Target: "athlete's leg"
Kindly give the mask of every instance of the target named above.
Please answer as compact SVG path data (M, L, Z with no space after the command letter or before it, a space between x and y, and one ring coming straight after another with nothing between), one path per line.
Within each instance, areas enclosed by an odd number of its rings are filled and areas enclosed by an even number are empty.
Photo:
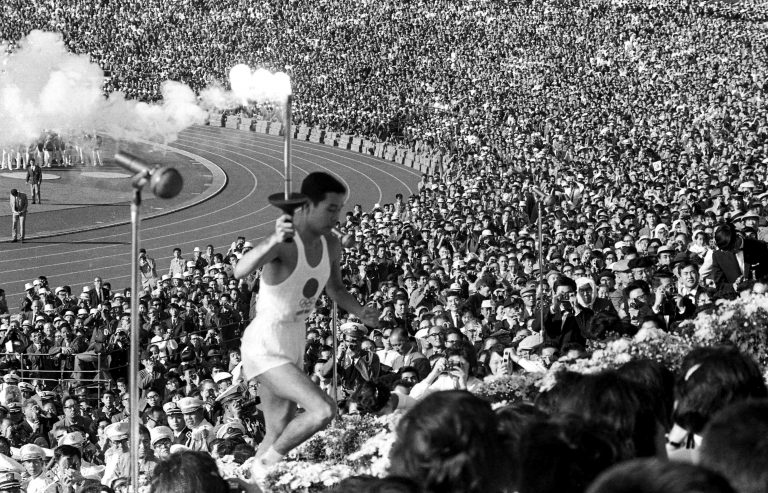
M296 405L295 403L277 396L265 385L261 385L259 389L259 396L261 400L261 408L264 415L265 426L266 430L265 435L258 449L257 457L263 454L283 432L290 421L295 417L296 411Z
M267 371L258 377L261 384L267 388L277 398L293 402L301 406L304 412L297 415L285 425L283 431L274 441L271 448L279 454L284 455L330 423L336 412L336 406L332 399L310 380L307 375L292 364L286 364Z

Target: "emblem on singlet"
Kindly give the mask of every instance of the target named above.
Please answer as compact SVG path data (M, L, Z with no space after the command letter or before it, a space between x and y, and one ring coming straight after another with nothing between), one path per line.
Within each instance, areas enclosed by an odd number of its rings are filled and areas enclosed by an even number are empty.
M314 308L317 300L316 296L319 286L319 281L314 278L309 278L305 284L302 291L303 298L299 302L299 309L295 314L297 318L302 316L306 317Z

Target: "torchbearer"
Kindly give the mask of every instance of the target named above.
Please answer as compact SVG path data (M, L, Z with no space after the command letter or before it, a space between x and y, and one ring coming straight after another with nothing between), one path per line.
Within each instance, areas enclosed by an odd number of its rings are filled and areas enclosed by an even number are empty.
M342 308L356 315L370 328L378 325L379 311L371 306L362 307L346 289L341 278L340 260L342 244L333 231L346 198L347 188L335 177L323 172L313 172L305 178L301 187L301 204L293 217L286 213L277 219L273 233L243 256L235 268L235 275L239 280L263 267L255 317L245 331L241 344L243 370L246 381L256 377L261 385L260 394L267 432L257 452L251 472L253 478L262 479L268 468L278 462L292 449L326 426L336 414L336 402L312 382L302 369L306 335L305 320L314 309L317 300L324 286L329 296ZM297 403L305 412L296 416ZM286 196L290 201L292 196L287 185Z

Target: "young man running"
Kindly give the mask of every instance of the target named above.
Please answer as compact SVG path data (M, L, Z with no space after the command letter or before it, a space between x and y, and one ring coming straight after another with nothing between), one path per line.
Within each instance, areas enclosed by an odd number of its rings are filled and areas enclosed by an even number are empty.
M325 286L327 294L343 309L358 316L368 327L378 326L379 311L371 306L362 307L347 291L341 277L340 262L341 244L330 232L337 222L348 191L337 179L327 173L317 172L308 175L302 183L301 193L308 197L308 203L296 211L294 217L283 215L276 221L275 232L242 257L235 269L235 276L240 280L263 266L255 317L244 333L241 348L244 375L248 380L256 376L261 384L260 394L266 427L266 436L259 447L252 473L256 477L263 477L267 468L278 462L292 449L326 426L336 414L336 403L315 384L303 370L306 335L305 320L314 309L318 297ZM303 413L296 415L296 405L304 409Z

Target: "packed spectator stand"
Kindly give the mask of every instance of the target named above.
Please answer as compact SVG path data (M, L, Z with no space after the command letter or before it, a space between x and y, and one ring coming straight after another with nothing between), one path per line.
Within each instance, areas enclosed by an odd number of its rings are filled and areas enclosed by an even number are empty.
M105 92L122 91L130 98L157 101L162 80L179 79L198 89L226 78L227 69L239 62L287 71L295 83L295 122L450 156L443 167L422 178L417 195L393 197L369 211L355 205L338 226L355 236L356 246L344 250L342 278L361 303L375 303L383 312L376 331L341 313L338 398L342 412L381 412L383 406L365 397L380 386L402 397L401 404L443 419L438 406L465 411L479 404L436 390L469 389L495 374L544 372L558 358L575 359L587 355L592 341L649 330L675 331L720 300L767 292L768 136L765 91L768 60L765 6L741 4L619 1L453 2L244 2L208 0L96 2L69 0L59 2L4 2L0 22L1 38L14 42L34 28L61 31L72 51L87 53L106 70ZM37 483L73 492L95 478L118 492L126 483L126 371L130 291L98 278L90 286L48 286L43 273L31 273L24 300L0 300L4 382L0 452L23 462L25 491L42 491ZM142 456L144 481L149 483L156 465L180 447L240 461L252 456L263 434L255 383L241 380L239 337L253 314L259 278L234 279L233 267L252 244L238 237L227 252L178 251L169 266L155 264L151 252L142 253L142 419L149 430ZM592 432L589 405L562 387L534 407L501 411L499 421L517 416L543 437ZM331 305L325 296L307 322L306 370L323 389L332 392ZM557 491L526 477L494 477L452 490L404 462L393 464L392 473L415 480L412 491L502 491L514 484L521 493ZM680 386L708 364L743 368L746 390L735 400L766 397L765 385L748 379L763 372L744 353L692 354ZM672 448L693 449L714 412L691 422L667 405L654 410ZM615 456L583 466L585 480L572 491L586 491L588 483L610 464L659 452L622 427ZM736 275L718 262L725 222L759 253L742 249ZM625 375L603 374L572 385L583 392L629 387L631 368ZM538 456L534 446L520 441L515 472ZM75 478L56 462L76 455L84 462ZM546 422L567 414L582 416L578 425ZM27 465L52 458L56 464L42 474ZM710 457L708 462L742 492L742 488ZM243 110L271 118L269 106ZM420 433L415 417L402 427ZM476 436L494 435L477 425ZM417 454L400 443L401 455ZM454 372L450 388L441 376ZM645 465L661 475L661 465Z

